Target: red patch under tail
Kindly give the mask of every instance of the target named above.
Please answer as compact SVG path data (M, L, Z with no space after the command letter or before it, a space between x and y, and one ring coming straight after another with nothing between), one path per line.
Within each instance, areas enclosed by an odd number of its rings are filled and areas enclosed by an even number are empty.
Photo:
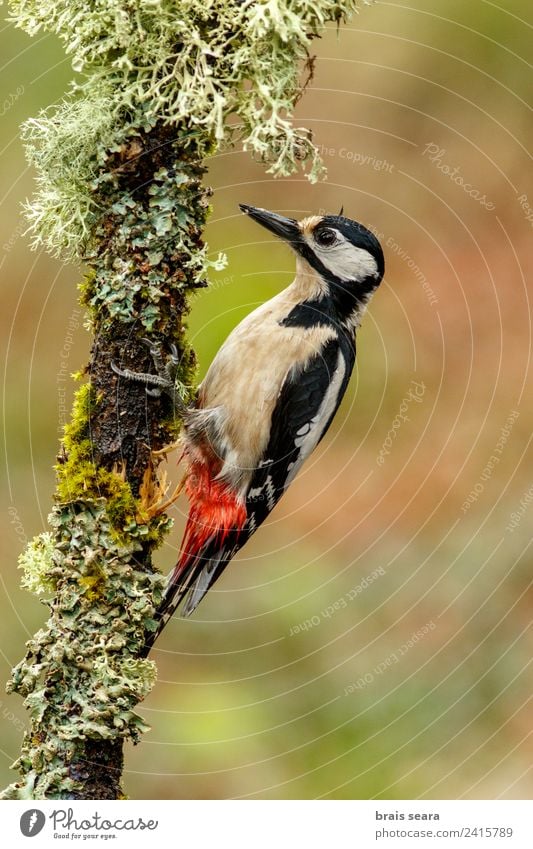
M158 612L159 623L156 629L145 638L145 657L170 617L205 569L210 568L210 552L212 557L218 554L230 532L241 531L247 520L246 506L229 487L213 477L213 472L205 463L191 462L184 485L190 502L190 508L178 562L173 571ZM203 592L186 614L191 613L209 587L209 580ZM204 563L199 560L200 552L207 546Z
M231 530L241 530L247 519L246 506L226 484L212 478L210 470L206 464L195 462L190 466L185 487L190 503L190 509L182 543L180 557L175 572L175 579L179 578L196 557L210 538L221 546Z

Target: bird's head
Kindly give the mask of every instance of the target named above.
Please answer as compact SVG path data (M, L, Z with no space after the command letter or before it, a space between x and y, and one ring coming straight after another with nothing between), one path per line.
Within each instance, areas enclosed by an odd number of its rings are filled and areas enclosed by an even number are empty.
M324 290L335 303L341 313L350 314L358 304L364 306L384 275L384 260L382 248L376 236L361 224L342 215L311 216L298 221L263 209L241 204L240 209L255 221L289 244L293 249L313 270L324 284Z

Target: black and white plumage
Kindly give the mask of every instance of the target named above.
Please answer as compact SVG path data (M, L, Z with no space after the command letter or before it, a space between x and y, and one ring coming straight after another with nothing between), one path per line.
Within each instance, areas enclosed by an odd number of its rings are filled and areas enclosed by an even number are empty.
M291 246L296 255L296 277L290 286L246 317L231 333L215 357L199 389L196 407L181 411L184 419L183 448L188 469L186 486L191 508L179 559L170 577L159 613L160 623L150 645L181 602L185 616L193 611L239 549L268 516L305 461L326 433L346 390L355 360L355 332L368 302L384 274L383 252L377 238L366 228L342 215L314 216L298 221L243 204L240 210Z

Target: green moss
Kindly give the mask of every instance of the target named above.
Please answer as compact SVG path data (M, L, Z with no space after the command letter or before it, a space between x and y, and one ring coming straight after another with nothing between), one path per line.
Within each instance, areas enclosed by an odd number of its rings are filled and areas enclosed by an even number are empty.
M93 491L97 470L91 458L92 450L90 441L86 439L76 443L70 437L67 448L65 439L64 447L65 451L60 463L56 466L57 478L57 495L60 502L65 503L70 503L87 497L89 492Z
M57 468L57 499L63 504L104 500L109 520L116 533L121 537L131 532L131 528L136 522L136 517L139 511L139 501L134 497L130 486L119 473L96 466L92 459L92 446L90 440L84 439L78 443L68 440L67 458Z
M138 503L132 494L130 486L117 475L100 468L97 472L97 486L99 490L105 493L104 496L106 500L106 510L113 527L118 530L122 530L133 521L137 513L138 507Z
M87 438L90 431L90 419L92 411L95 409L97 402L96 393L89 382L82 386L76 391L73 404L72 415L69 423L65 425L63 442L64 448L68 452L77 444L83 441Z
M105 564L100 562L96 558L86 563L86 574L80 576L79 583L82 593L87 602L92 605L103 597L106 591L106 585L108 576Z
M96 503L103 504L115 541L126 543L134 537L153 547L159 547L172 525L172 520L164 515L151 518L143 514L142 501L134 496L130 486L121 472L96 465L93 458L93 447L88 435L90 431L90 418L97 402L92 386L87 382L78 391L75 397L71 422L66 426L63 444L64 451L60 463L56 464L57 480L56 497L60 505ZM30 576L39 572L39 563L45 552L43 539L38 537L34 547L23 556L29 583L39 582L40 578ZM84 579L83 585L94 591L94 575L90 572ZM173 419L168 422L169 433L179 428L179 424Z
M78 285L78 289L80 293L80 302L83 306L88 307L92 298L95 293L94 283L96 274L94 269L90 269L84 276L83 280Z
M63 504L104 500L111 524L119 534L124 534L124 528L133 522L138 510L138 504L132 493L131 488L119 472L96 466L93 457L93 447L89 437L91 413L95 410L97 399L91 384L87 383L80 387L75 396L71 421L65 426L63 444L63 457L56 467L57 477L57 500Z

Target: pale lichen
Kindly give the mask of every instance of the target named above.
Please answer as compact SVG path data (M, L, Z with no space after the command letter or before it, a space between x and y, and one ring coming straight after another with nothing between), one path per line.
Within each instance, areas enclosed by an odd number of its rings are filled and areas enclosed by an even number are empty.
M200 160L213 153L218 145L241 140L245 148L269 165L270 174L289 175L301 164L311 163L310 177L315 180L321 171L320 159L307 129L294 127L291 120L295 104L301 92L301 66L309 57L310 45L328 22L338 22L351 16L361 4L353 0L270 0L261 3L254 0L157 0L135 5L128 0L108 0L104 3L89 4L84 0L10 0L12 20L32 35L42 30L58 35L80 76L69 99L26 124L25 137L31 158L38 171L39 190L29 209L34 241L69 258L84 257L97 220L102 211L88 184L97 177L103 151L122 145L134 129L148 132L158 123L185 128Z
M21 586L36 594L51 592L56 588L51 573L54 564L53 557L55 544L51 532L43 532L31 541L19 557L19 566L24 572L21 582Z

